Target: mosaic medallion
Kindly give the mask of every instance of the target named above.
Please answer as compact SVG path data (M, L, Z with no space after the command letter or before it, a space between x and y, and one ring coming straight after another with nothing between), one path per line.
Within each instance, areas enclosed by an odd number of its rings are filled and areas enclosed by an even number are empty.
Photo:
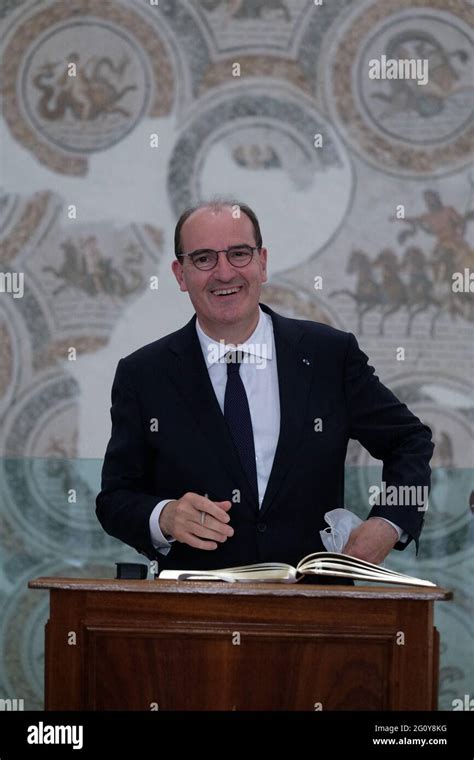
M462 0L451 0L448 15L444 0L421 0L414 5L411 0L374 0L355 4L353 13L335 27L327 69L320 74L324 77L327 103L347 142L369 162L381 169L411 175L443 173L462 167L472 154L473 139L474 87L472 81L472 54L469 25L474 19L474 8ZM412 69L396 71L396 77L388 74L387 61L406 61L426 61L426 81ZM372 61L380 61L379 78L369 77Z
M1 65L4 84L4 115L11 131L26 148L34 152L41 162L62 173L83 174L86 169L85 155L112 147L130 133L145 114L156 116L168 113L173 99L173 76L167 48L159 37L157 26L130 7L107 0L98 4L87 0L71 0L67 3L53 2L39 10L31 9L28 17L20 23L3 51Z
M269 260L271 272L295 266L323 247L341 225L352 199L353 178L352 171L344 146L326 119L316 110L312 101L291 88L277 88L270 94L262 82L241 89L210 92L199 109L191 112L178 137L169 165L168 190L176 216L199 198L232 193L253 206L262 222L266 219L273 220L272 225L262 229L265 245L269 246ZM306 223L309 218L314 218L314 224ZM287 204L291 196L291 210Z
M22 536L24 544L32 556L48 554L65 557L93 557L98 552L107 554L116 551L100 526L95 515L95 499L100 483L100 460L77 460L77 386L70 378L58 376L41 379L17 400L4 417L3 424L5 453L0 462L0 489L2 505L8 520Z

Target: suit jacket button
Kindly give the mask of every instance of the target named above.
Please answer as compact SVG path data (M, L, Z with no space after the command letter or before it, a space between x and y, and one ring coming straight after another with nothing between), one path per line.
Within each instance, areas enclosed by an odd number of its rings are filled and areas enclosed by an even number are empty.
M258 524L257 522L257 530L262 533L266 531L267 526L266 523L259 522Z

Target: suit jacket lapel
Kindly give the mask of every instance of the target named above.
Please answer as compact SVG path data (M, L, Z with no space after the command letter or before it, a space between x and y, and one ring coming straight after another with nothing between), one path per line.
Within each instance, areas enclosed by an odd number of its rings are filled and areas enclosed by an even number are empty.
M304 421L307 416L307 405L314 367L312 361L301 342L304 335L303 329L297 320L290 320L279 315L264 304L260 304L261 308L272 317L276 350L280 401L280 432L272 468L260 512L262 518L270 509L284 479L296 461L298 450L298 445L304 430Z

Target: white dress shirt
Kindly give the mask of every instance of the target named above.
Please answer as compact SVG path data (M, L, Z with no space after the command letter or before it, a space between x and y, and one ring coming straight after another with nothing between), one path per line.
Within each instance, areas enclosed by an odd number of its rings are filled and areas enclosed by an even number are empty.
M259 505L261 507L272 467L279 435L280 423L280 404L277 365L272 318L259 307L259 321L252 335L243 343L238 345L221 343L206 335L197 318L195 323L198 337L214 391L222 413L224 413L224 401L227 378L227 364L223 358L227 352L239 349L245 352L247 356L240 366L240 374L247 395L252 422L255 448ZM165 555L169 552L173 538L167 540L160 529L159 518L162 510L171 499L166 499L159 502L150 515L150 532L152 544L157 551ZM402 530L392 522L387 520L396 530L400 539Z

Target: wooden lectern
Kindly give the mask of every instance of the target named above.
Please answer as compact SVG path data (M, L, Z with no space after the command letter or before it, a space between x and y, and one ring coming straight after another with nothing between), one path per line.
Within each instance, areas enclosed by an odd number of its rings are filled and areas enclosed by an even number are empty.
M51 710L355 710L434 710L437 705L439 636L433 625L433 602L451 598L451 592L438 588L337 586L267 583L228 583L208 581L112 580L41 578L29 582L29 588L50 590L50 618L46 626L45 708Z

